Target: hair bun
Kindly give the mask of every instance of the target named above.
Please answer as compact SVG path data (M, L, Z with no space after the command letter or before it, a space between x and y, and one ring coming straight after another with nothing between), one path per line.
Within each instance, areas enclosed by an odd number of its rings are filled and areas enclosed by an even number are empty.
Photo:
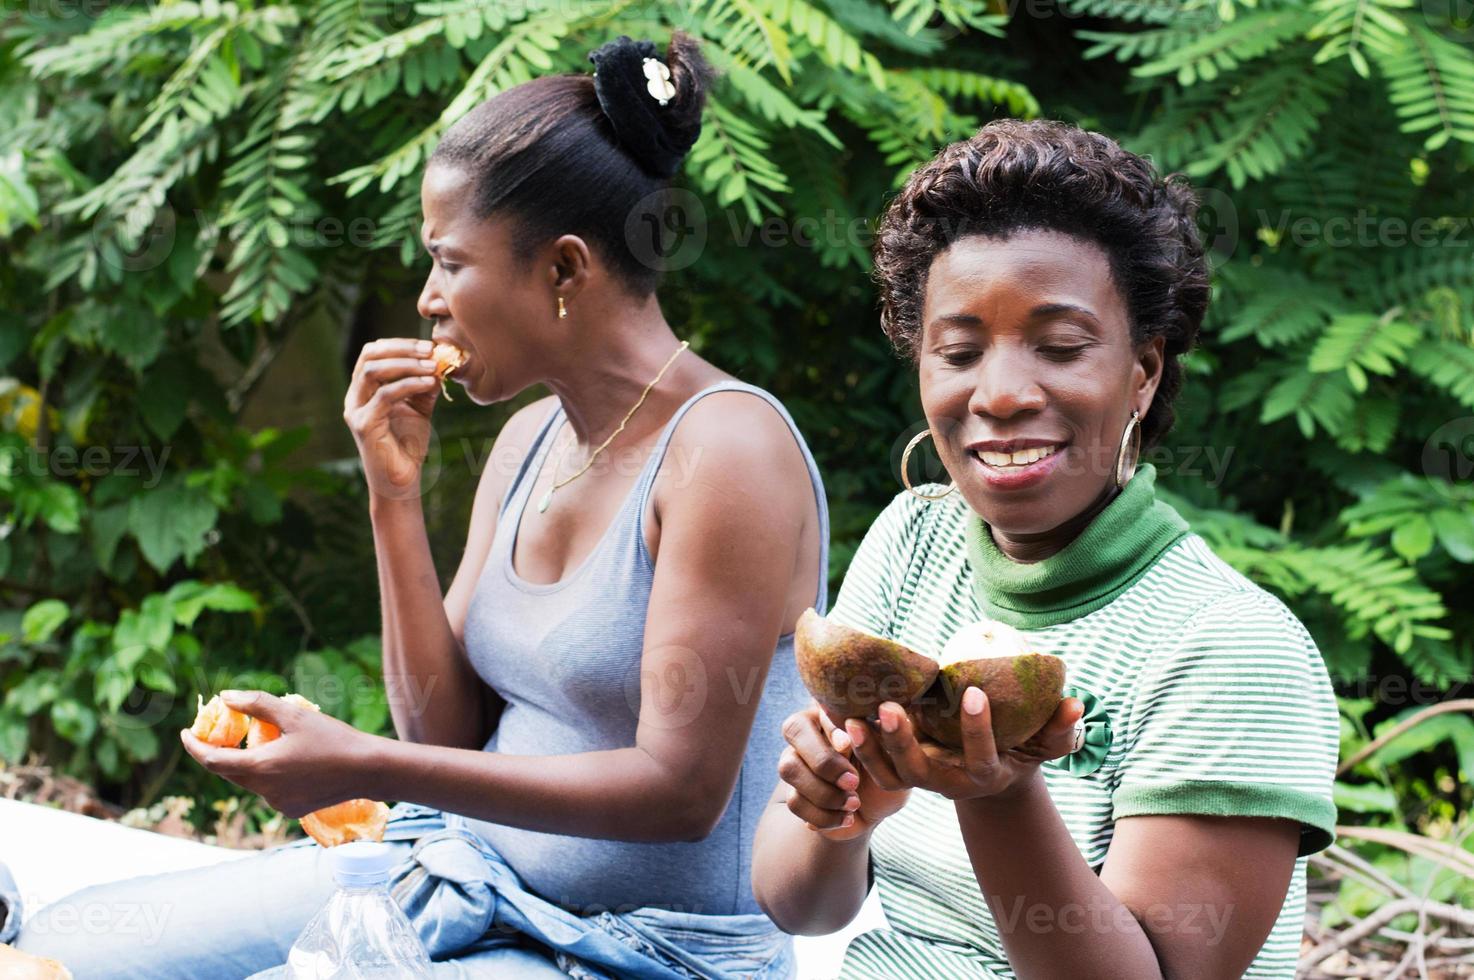
M671 39L669 63L661 57L652 40L633 40L624 34L589 53L589 60L595 64L594 89L604 114L609 120L620 144L645 170L663 179L674 175L701 132L701 111L712 72L693 38L676 31ZM651 90L653 84L645 69L646 59L652 59L667 69L675 92L664 106Z

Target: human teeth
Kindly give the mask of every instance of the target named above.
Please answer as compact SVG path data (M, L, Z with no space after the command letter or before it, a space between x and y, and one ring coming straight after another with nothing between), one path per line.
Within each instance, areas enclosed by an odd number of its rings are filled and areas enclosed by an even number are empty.
M994 467L1017 466L1028 465L1055 453L1059 447L1054 446L1028 448L1011 453L984 451L979 451L975 454L983 462Z

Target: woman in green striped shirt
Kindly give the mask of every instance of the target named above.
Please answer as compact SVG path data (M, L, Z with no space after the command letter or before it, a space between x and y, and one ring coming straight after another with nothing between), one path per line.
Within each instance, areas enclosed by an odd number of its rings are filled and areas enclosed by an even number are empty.
M1315 642L1284 604L1221 561L1168 504L1154 497L1155 468L1137 459L1170 428L1183 368L1209 301L1208 273L1189 188L1103 136L1054 122L995 121L917 171L886 211L875 250L885 331L916 364L928 430L952 483L908 488L878 517L856 554L830 618L935 656L958 629L989 618L1023 630L1034 647L1065 659L1067 695L1046 727L1023 747L996 753L981 690L963 695L964 750L955 753L918 737L898 704L882 704L877 720L836 726L816 706L787 718L779 781L754 843L753 888L760 904L783 929L798 934L830 933L850 922L875 882L888 926L860 934L846 950L843 977L1193 978L1292 977L1303 923L1307 856L1331 843L1336 815L1331 795L1339 732L1335 699Z

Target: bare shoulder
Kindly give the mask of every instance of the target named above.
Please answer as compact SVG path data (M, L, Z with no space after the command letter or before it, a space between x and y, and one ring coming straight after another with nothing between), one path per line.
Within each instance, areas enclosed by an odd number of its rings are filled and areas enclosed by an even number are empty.
M729 492L760 487L767 496L779 491L800 504L810 499L811 491L807 465L793 429L774 405L749 391L734 390L709 393L691 407L674 431L667 453L667 466L674 464L688 477Z

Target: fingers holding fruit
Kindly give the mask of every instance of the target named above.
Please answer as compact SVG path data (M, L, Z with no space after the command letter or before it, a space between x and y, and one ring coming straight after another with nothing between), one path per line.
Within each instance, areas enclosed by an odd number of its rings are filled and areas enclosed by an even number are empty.
M227 706L219 695L214 695L207 704L201 696L197 695L197 714L190 731L197 739L210 745L221 747L236 747L245 738L250 724L250 717Z
M354 436L371 490L380 495L396 499L414 494L431 439L430 419L437 398L441 375L430 340L386 339L367 343L361 353L344 401L344 419Z
M366 407L378 391L388 384L408 379L424 379L438 381L437 365L433 355L435 345L431 341L402 338L385 338L365 344L355 365L344 402L345 419L354 411Z
M778 770L780 776L804 799L821 809L841 811L858 783L858 775L850 762L832 748L816 728L807 731L799 738L791 742L780 755Z
M916 784L908 781L890 753L893 745L915 746L915 740L904 712L895 703L885 702L877 710L877 722L873 724L852 718L846 721L846 731L855 749L855 754L866 773L880 787L889 792L899 792L907 790ZM887 725L904 725L906 730L903 736L898 729L889 730Z
M831 742L822 722L822 714L815 706L789 716L781 728L788 745L779 757L778 774L788 786L787 808L813 829L823 831L848 829L854 820L845 821L859 805L853 791L859 785L859 776L854 766Z
M279 698L260 691L227 691L201 703L193 726L180 732L185 749L207 769L257 794L289 817L301 818L303 828L324 847L356 839L381 840L388 807L377 801L352 798L351 778L358 767L353 747L362 740L355 728L321 713L317 705L295 693ZM245 738L246 750L238 747Z
M444 382L467 362L467 353L453 344L403 338L387 338L368 343L362 348L345 397L345 414L368 405L379 391L394 382L432 378L438 383ZM426 407L434 407L432 398Z
M882 788L856 763L850 734L835 726L815 702L810 708L790 716L782 730L790 745L780 758L779 773L790 788L788 802L789 810L804 820L810 828L834 840L850 840L865 833L905 804L909 791L889 792Z
M1054 714L1041 730L1010 751L1041 762L1061 758L1072 753L1076 747L1076 726L1084 718L1084 703L1077 696L1062 699Z

